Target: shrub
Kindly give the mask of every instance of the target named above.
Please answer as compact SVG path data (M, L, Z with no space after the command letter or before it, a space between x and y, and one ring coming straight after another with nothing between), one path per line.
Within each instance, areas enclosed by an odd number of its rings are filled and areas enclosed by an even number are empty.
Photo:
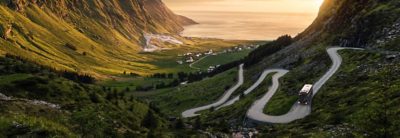
M66 47L74 51L78 50L77 49L77 47L70 43L66 43L65 46Z

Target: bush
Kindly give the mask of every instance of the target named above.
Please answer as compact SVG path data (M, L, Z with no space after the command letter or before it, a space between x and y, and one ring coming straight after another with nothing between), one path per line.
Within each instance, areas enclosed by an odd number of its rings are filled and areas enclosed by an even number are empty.
M277 52L287 46L288 46L293 43L293 38L289 35L284 35L282 36L281 36L276 40L259 47L256 50L252 51L244 60L246 68L247 67L254 65L261 61L263 58L271 55Z
M66 43L65 46L66 47L74 51L78 50L77 49L77 47L70 43Z

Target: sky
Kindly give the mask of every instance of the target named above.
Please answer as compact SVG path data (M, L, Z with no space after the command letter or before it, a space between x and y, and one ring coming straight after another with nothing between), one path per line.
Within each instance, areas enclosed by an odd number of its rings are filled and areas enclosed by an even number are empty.
M235 12L261 12L284 13L317 13L321 4L324 0L163 0L171 9L178 12L181 11L214 11Z

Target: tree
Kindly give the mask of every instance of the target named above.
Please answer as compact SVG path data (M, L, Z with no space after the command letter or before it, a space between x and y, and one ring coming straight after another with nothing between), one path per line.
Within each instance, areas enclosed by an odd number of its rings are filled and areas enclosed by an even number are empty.
M158 138L158 137L154 130L152 128L147 134L147 138Z
M229 86L225 86L224 89L225 91L230 89L231 86L227 85Z
M180 83L178 79L174 79L174 81L172 81L169 85L169 87L174 87L179 86Z
M113 94L111 92L107 92L106 97L107 100L110 101L113 99Z
M241 93L240 95L240 99L246 98L245 97L245 93Z
M168 78L172 79L174 76L174 74L173 73L169 73L168 76Z
M95 93L93 92L89 94L90 98L93 103L100 103L101 102L100 97Z
M125 93L123 92L119 92L118 95L120 99L123 99L125 97Z
M145 117L142 121L142 126L147 128L150 129L154 129L158 128L159 124L158 118L157 118L152 110L148 110L148 111Z
M201 119L200 117L196 117L194 125L194 128L198 130L202 128L202 124Z
M212 112L215 111L215 107L214 106L209 109L211 113Z
M182 72L178 72L178 74L177 75L180 81L180 82L184 82L186 79L188 75L186 73Z
M143 86L139 85L136 86L136 91L143 91L144 90Z
M175 123L175 128L178 129L183 129L184 128L184 124L183 120L184 119L178 118Z
M161 89L166 87L164 82L160 82L158 85L157 83L155 88L157 89Z
M117 99L118 97L118 93L117 89L113 89L113 90L112 94L113 98Z
M259 47L256 50L252 51L244 60L246 68L247 67L251 66L259 62L265 57L269 56L276 52L293 43L294 40L293 39L290 35L282 35L284 36L280 36L278 39L266 44Z

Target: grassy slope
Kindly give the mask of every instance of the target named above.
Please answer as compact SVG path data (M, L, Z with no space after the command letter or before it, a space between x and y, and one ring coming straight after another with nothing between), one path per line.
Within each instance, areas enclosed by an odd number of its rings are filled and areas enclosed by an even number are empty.
M220 98L225 91L225 87L231 86L236 83L237 75L237 69L233 69L218 75L211 78L208 78L202 81L193 83L175 88L164 89L151 92L147 92L155 94L145 96L150 100L157 104L163 112L172 115L176 116L180 116L183 111L193 107L200 106L210 103Z
M156 72L179 72L181 71L186 72L195 71L186 64L178 64L177 61L179 61L183 60L182 57L178 57L178 55L182 55L189 52L196 53L203 53L211 49L215 51L221 51L224 49L242 44L262 43L261 42L243 41L228 41L216 39L209 39L191 38L192 43L179 47L174 48L169 50L162 51L151 53L141 53L142 56L147 57L151 57L154 59L149 61L144 61L141 63L152 64L150 65L154 65L158 68L153 69L149 69L149 71Z
M162 82L166 84L168 84L174 80L172 79L164 78L166 79L156 78L138 77L136 78L128 78L124 80L108 80L100 83L100 85L112 88L112 89L116 89L119 91L125 91L127 87L128 89L129 87L129 92L134 91L135 91L136 87L139 86L152 86L158 84Z
M379 45L374 44L377 38L382 39L382 36L386 36L388 35L381 31L384 27L386 29L391 28L395 20L399 18L400 9L394 5L400 5L398 1L393 0L384 2L370 1L362 4L368 5L370 6L361 6L357 7L358 2L354 1L346 1L338 2L337 6L341 6L338 11L341 13L336 16L330 15L330 12L321 11L321 14L319 18L310 28L315 27L318 23L319 19L325 19L329 17L336 19L328 23L332 24L330 28L324 28L327 29L338 28L338 30L327 30L319 34L319 38L313 42L312 46L322 48L332 43L337 43L336 40L348 35L347 37L362 36L363 41L368 40L369 44L369 49L392 50L398 50L399 39L395 39L390 41L386 41L387 44ZM297 99L295 93L299 91L304 83L314 83L318 77L322 75L323 70L315 70L299 67L295 67L288 75L283 78L285 83L281 86L289 86L291 87L281 89L271 100L270 104L266 107L264 111L269 114L278 115L286 113ZM348 16L355 16L357 20L361 20L364 24L358 24L355 28L353 27L349 30L342 30L352 24L347 22L351 19L344 18L341 14L345 14ZM307 59L301 58L302 62L299 64L310 64L309 61L318 61L324 58L314 55ZM326 66L331 64L330 61L323 61L323 68L327 68ZM380 21L372 22L366 22L363 20L379 20ZM356 47L360 45L353 44L348 46ZM363 29L356 29L359 33L353 30L358 27ZM361 8L364 10L353 10L356 8ZM336 31L341 30L340 34L336 33ZM328 1L325 3L330 3L334 1ZM347 9L349 13L342 13L346 11ZM366 39L368 35L371 39ZM363 27L365 24L369 27ZM292 85L296 83L296 87ZM320 54L324 51L319 51ZM304 73L309 72L308 75ZM384 18L381 17L385 14ZM327 56L321 55L325 57L328 58ZM355 35L351 33L357 33Z
M146 86L159 84L161 82L167 84L173 81L173 79L162 79L143 77L136 77L122 76L118 79L114 80L106 80L99 83L101 85L108 87L115 88L119 90L124 90L128 87L131 91L135 91L136 86ZM188 63L179 64L175 61L182 60L182 57L173 56L180 54L178 49L176 50L167 50L162 52L148 53L145 54L152 55L162 57L168 57L171 59L160 59L151 63L152 64L158 65L161 69L166 70L170 72L190 72L197 71L196 69L190 68ZM207 69L211 65L220 65L236 60L240 59L246 56L251 50L244 50L242 51L222 54L205 58L195 65L202 64L206 64L203 69ZM144 93L138 92L134 94L137 96L143 96L148 95L151 93L158 93L156 92L148 92ZM207 47L210 48L219 50L223 48L217 48ZM205 52L203 51L199 51L204 49L200 49L196 52ZM175 75L176 78L176 74Z
M0 39L0 55L9 54L20 56L29 60L61 70L77 71L81 73L86 73L94 75L97 77L106 77L106 75L115 75L120 74L125 71L140 74L147 74L159 72L169 72L179 70L181 66L178 66L175 62L177 58L176 55L185 53L189 51L206 51L210 49L218 50L222 48L235 46L240 43L248 43L243 41L226 41L214 39L206 39L206 40L194 38L190 39L178 38L185 42L186 45L171 47L173 49L166 52L157 52L161 54L148 54L140 53L140 43L139 38L133 38L130 40L120 31L125 28L112 28L98 21L96 16L89 18L85 17L75 12L70 11L68 15L68 19L59 18L59 14L55 14L49 9L45 8L43 9L33 5L29 6L25 8L24 14L17 12L3 5L0 5L0 23L3 27L0 30L2 35L6 25L12 25L12 35L8 40ZM66 47L67 42L74 46L76 50ZM159 62L161 59L169 64ZM134 36L138 32L130 34Z
M325 50L321 49L320 55L313 55L312 57L302 58L295 63L300 65L299 66L290 70L290 72L281 78L282 82L279 89L276 93L271 99L264 109L264 112L271 115L281 115L287 113L295 102L298 100L298 93L305 84L312 84L316 82L329 68L332 63L328 55Z
M97 86L77 83L60 77L48 70L44 69L39 69L36 73L24 72L38 69L37 65L6 58L0 58L0 85L1 93L9 96L34 100L42 100L60 105L62 109L57 109L42 105L37 105L21 100L14 100L10 101L0 100L0 137L19 136L34 136L41 137L66 136L70 137L81 136L86 137L129 136L145 136L148 130L140 124L145 117L148 111L153 112L146 103L137 101L133 98L121 96L122 93L116 93L120 96L114 96L107 98L110 92L103 91ZM168 124L155 113L155 118L158 123L160 131L165 131Z
M241 97L240 101L238 101L234 104L230 106L219 109L221 110L213 111L214 112L207 111L203 113L201 117L204 122L204 125L212 128L212 131L221 131L225 130L231 126L243 125L242 124L243 120L245 119L245 115L248 109L253 103L255 100L261 98L268 90L272 83L272 78L273 74L269 74L266 78L253 92L248 95Z
M392 61L385 59L385 55L375 53L359 52L340 52L345 60L343 66L333 78L322 88L320 93L314 98L312 115L306 118L287 125L276 125L266 128L265 135L273 136L280 135L295 137L299 136L330 137L332 136L337 137L362 136L365 132L369 137L383 137L386 133L386 136L399 136L399 121L400 110L396 107L399 103L399 90L400 80L396 77L398 73L396 70L400 64L399 59Z
M324 137L339 136L343 137L356 136L362 136L363 133L367 133L372 137L382 137L384 131L390 132L392 136L398 136L398 121L399 110L395 108L398 103L398 82L397 78L391 78L389 82L387 77L379 76L388 72L380 70L388 67L378 68L385 56L381 55L360 53L345 53L343 57L345 61L340 71L333 79L328 82L317 96L314 102L313 114L305 119L290 124L280 125L264 126L261 132L268 137L286 136L291 137ZM378 31L387 26L392 25L394 19L398 17L399 10L394 6L399 4L397 0L388 1L395 4L385 4L380 6L372 3L378 3L371 0L368 5L372 5L359 13L358 10L347 12L347 10L353 10L362 7L357 1L350 1L357 4L340 6L351 6L347 9L341 9L337 7L343 13L356 14L350 16L355 16L364 23L356 28L365 28L354 32L354 28L347 27L346 25L355 25L347 22L353 20L339 14L336 21L343 24L336 24L326 27L335 29L339 26L344 32L321 31L317 36L310 36L275 54L264 59L256 66L251 67L246 71L245 80L251 80L260 72L266 68L271 68L276 67L289 69L292 71L282 79L282 86L266 108L266 112L277 115L287 112L297 98L296 94L305 83L313 83L325 72L332 63L326 53L325 48L330 45L339 43L340 38L348 37L351 39L354 34L368 32L370 38L375 38L372 32ZM245 102L249 105L255 100L257 96L246 96L250 98L225 109L204 115L202 120L216 128L222 128L227 126L217 126L227 121L241 123L239 120L246 111ZM393 50L398 50L398 46L399 38L383 46L379 46L378 48ZM387 14L392 15L379 21L380 25L370 24L371 28L365 27L369 22L363 22L365 19L369 21ZM356 69L365 65L365 63L360 63L359 61L376 61L372 64L368 64L364 69L361 74L356 74L361 71ZM388 111L388 118L382 117L382 103L386 103ZM383 89L381 84L390 83L390 88L384 93L377 93ZM390 76L397 76L392 71ZM372 67L377 69L367 71ZM322 26L327 22L320 22ZM375 44L371 48L377 48ZM398 62L391 62L398 65ZM343 23L341 19L346 19Z
M236 52L228 53L224 53L217 55L212 55L208 57L207 57L200 61L195 64L193 64L193 67L195 67L199 68L203 70L207 70L209 68L207 67L213 66L225 64L234 61L239 60L243 58L248 55L249 52L251 52L251 50L245 49L246 50Z

